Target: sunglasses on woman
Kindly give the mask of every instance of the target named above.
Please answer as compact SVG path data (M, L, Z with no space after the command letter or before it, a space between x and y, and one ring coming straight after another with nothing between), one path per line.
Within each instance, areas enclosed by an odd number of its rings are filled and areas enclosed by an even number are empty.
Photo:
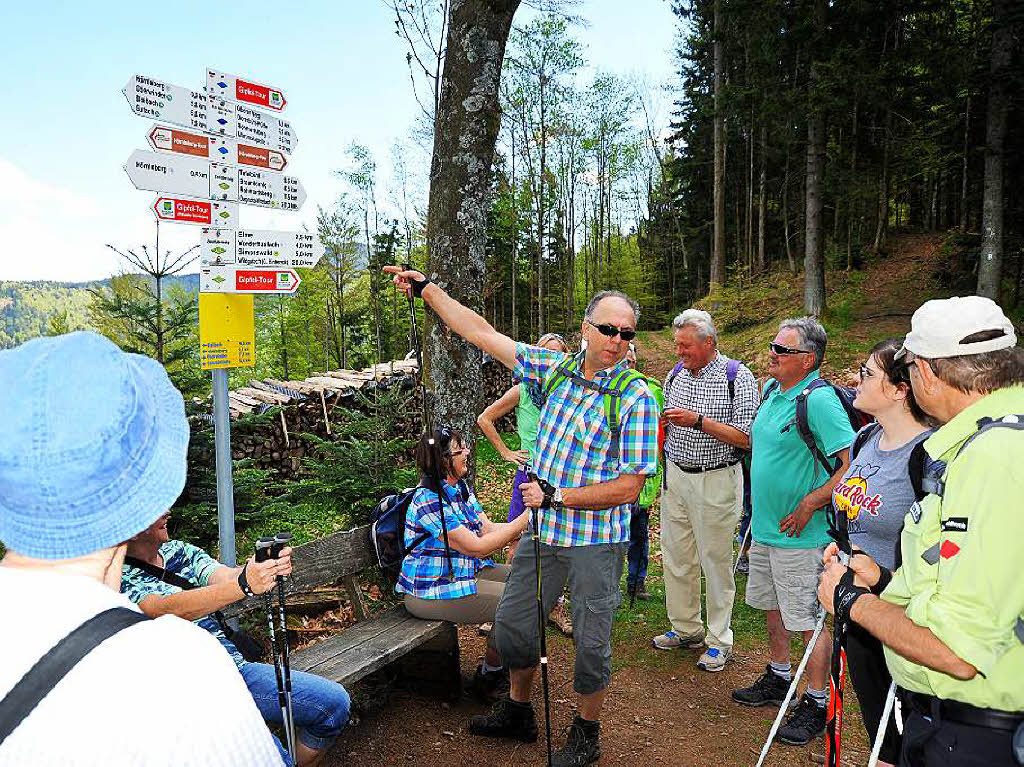
M623 341L632 341L636 336L638 331L630 329L621 329L614 325L603 323L597 324L587 320L588 324L594 327L604 336L611 338L619 335Z
M792 348L774 342L770 342L768 345L770 350L778 355L792 355L810 353L812 353L807 350Z

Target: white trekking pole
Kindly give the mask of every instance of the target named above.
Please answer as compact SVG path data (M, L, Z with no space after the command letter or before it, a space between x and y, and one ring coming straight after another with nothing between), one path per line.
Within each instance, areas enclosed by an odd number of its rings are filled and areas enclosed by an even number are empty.
M747 530L744 535L739 548L732 570L733 579L735 577L739 562L743 555L744 547L746 546L750 539L752 524L748 524Z
M785 697L769 733L768 737L761 751L756 767L761 767L768 753L786 712L793 697L797 686L824 625L826 614L825 609L820 609L819 617L801 660L797 668Z
M894 681L890 685L879 724L870 756L868 767L876 767L879 758L880 752L894 703L895 697L896 685Z

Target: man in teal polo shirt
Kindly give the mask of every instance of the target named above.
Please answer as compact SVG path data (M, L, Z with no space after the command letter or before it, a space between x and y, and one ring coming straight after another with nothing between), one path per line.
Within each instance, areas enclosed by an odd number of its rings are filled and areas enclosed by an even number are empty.
M977 295L925 302L913 315L911 328L897 357L906 359L915 398L928 413L945 424L922 444L929 457L946 464L940 481L922 483L927 495L907 513L901 538L902 565L891 575L865 555L854 555L849 562L856 576L851 584L844 566L830 563L823 576L818 595L827 609L837 608L876 636L885 646L886 664L902 694L904 726L900 764L914 767L983 765L995 767L1024 764L1024 579L1021 575L1021 556L1024 551L1024 471L1024 349L1017 347L1014 327L995 302Z
M812 317L782 321L777 337L769 346L769 380L751 432L752 545L750 549L746 604L766 612L771 661L763 675L751 686L733 691L732 699L746 706L782 705L791 679L790 632L801 631L806 644L812 635L820 609L816 593L824 548L830 542L826 512L834 485L841 479L848 465L848 449L854 434L845 410L830 386L819 387L807 396L808 425L819 449L838 468L829 476L800 437L796 424L796 397L818 376L827 343L826 330ZM793 712L778 732L779 741L793 745L804 745L825 730L830 642L827 631L822 632L808 662L808 689Z

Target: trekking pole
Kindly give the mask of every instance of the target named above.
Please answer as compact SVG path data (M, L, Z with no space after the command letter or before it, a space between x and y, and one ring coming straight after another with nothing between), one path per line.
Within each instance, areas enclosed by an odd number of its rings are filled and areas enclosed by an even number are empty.
M287 735L288 709L280 662L272 609L272 593L268 591L263 594L264 602L264 608L267 620L278 693L278 699L286 732L286 741L288 740ZM255 561L259 563L271 558L271 551L277 540L273 537L266 537L258 540L255 545ZM288 749L290 756L294 762L295 756L289 744Z
M423 375L422 357L421 346L416 317L414 296L410 293L408 297L412 342L417 364L417 376L421 399L423 427L424 431L430 433L431 431L428 414L426 391ZM403 269L412 270L412 265L403 263Z
M849 620L838 615L833 620L833 644L830 664L829 685L829 699L826 726L826 758L825 762L828 767L838 767L840 758L844 697L844 681L847 667L846 636L849 626ZM840 564L849 567L851 548L848 533L846 511L838 512L833 508L833 519L830 531L835 539L839 548L836 558ZM848 570L844 578L852 578L853 572Z
M742 539L738 553L732 569L733 578L735 578L739 562L743 555L744 548L750 539L752 523L748 525L747 530Z
M876 767L886 732L890 715L891 715L894 704L896 687L895 680L890 685L879 724L877 730L869 760L868 767Z
M826 618L826 613L824 609L820 609L820 614L810 639L777 715L771 728L767 739L761 751L756 767L761 767L767 755L795 692L799 681L803 673L821 632Z
M540 651L540 660L544 705L546 742L547 750L547 766L552 767L552 751L550 717L550 705L548 671L548 663L546 637L546 617L544 613L542 594L542 574L540 554L539 521L539 509L535 506L532 510L532 518L536 581L537 587L537 610ZM531 482L538 482L538 476L527 468Z
M296 757L295 746L295 730L290 669L290 659L287 632L284 583L284 576L278 575L276 579L279 607L279 617L281 629L282 645L282 660L286 709L286 718L285 725L287 738L289 742L289 751L294 761ZM282 551L290 542L292 538L291 534L282 532L276 535L270 553L271 558L277 559Z

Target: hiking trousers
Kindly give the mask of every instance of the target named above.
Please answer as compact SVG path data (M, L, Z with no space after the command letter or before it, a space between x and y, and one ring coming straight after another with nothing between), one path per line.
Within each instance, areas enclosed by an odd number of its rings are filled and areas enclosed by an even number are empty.
M459 624L478 624L493 621L497 606L505 587L511 567L507 565L501 564L482 568L476 574L476 594L450 599L423 599L410 594L405 594L404 599L405 606L409 613L420 619L449 621Z
M670 460L666 465L666 485L661 502L661 543L668 618L675 633L685 637L705 632L701 611L701 574L703 570L705 582L707 625L705 642L710 649L731 650L733 643L731 617L736 590L732 572L733 539L742 508L742 469L739 463L720 469L696 473L684 472Z

